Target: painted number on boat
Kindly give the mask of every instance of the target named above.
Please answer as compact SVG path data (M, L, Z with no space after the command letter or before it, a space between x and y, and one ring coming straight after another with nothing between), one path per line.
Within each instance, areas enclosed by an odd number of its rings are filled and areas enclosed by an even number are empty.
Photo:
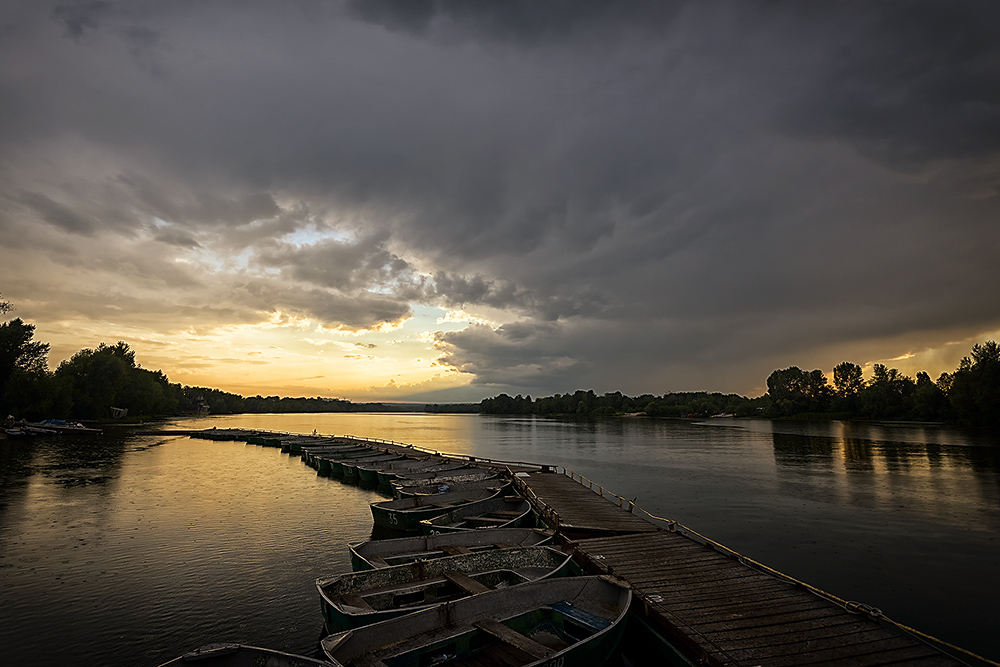
M565 656L560 656L549 661L545 663L543 667L564 667L565 661Z

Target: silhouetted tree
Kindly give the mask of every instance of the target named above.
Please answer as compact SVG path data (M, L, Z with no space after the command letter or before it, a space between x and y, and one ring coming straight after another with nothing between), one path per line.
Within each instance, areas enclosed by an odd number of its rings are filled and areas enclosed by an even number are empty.
M1000 346L993 340L974 345L971 352L971 357L964 357L953 377L949 398L959 420L972 425L995 426L1000 425Z

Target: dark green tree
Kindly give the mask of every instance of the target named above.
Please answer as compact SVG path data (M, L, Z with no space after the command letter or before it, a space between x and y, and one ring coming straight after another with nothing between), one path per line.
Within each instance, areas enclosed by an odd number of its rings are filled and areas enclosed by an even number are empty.
M771 402L769 412L770 416L789 416L807 413L818 413L828 410L833 392L821 370L814 370L807 373L795 366L772 372L767 380L768 392Z
M993 340L980 344L974 344L970 357L964 357L952 378L952 384L949 396L951 404L960 422L981 426L1000 426L1000 346Z
M47 356L50 348L48 344L33 340L35 325L24 323L19 317L0 325L0 396L5 412L21 412L26 404L25 392L33 393L35 389L29 389L33 383L40 381L48 375ZM0 310L9 311L10 307L7 302L0 302Z
M837 397L846 397L855 395L864 387L863 372L861 366L855 363L844 361L833 368L834 387Z

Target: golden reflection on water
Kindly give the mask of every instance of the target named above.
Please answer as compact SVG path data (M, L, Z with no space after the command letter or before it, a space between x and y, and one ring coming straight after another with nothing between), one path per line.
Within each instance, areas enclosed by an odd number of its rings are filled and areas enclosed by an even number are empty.
M617 478L607 465L711 466L702 459L725 442L738 449L753 441L769 442L774 456L769 465L755 446L739 454L743 463L764 475L770 466L777 484L795 495L855 508L872 507L909 513L972 530L998 531L996 509L1000 504L997 480L1000 469L1000 448L982 445L976 435L945 427L916 424L878 424L838 422L774 422L766 420L725 420L733 429L646 420L613 420L569 423L533 418L487 418L477 415L450 415L411 413L332 413L295 415L285 414L218 416L177 422L178 428L237 427L368 437L412 444L437 451L568 466L580 470L587 458L596 481L624 494L630 491L627 473ZM717 471L724 475L729 462L719 461ZM737 436L746 431L764 438L758 439ZM680 430L684 437L678 440L673 432ZM649 446L630 450L638 442ZM625 451L617 448L627 442Z
M993 532L997 530L996 508L1000 502L1000 491L997 484L998 453L970 445L967 438L921 426L896 429L873 425L834 422L829 424L811 424L803 433L775 432L771 434L778 471L790 475L809 475L809 470L815 470L813 494L826 493L829 501L848 506L872 506L918 514L937 522L945 522L970 530Z

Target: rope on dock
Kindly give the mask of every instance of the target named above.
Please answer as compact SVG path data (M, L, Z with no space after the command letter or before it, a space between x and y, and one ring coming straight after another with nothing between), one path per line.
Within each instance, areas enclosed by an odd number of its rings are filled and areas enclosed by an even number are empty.
M618 499L620 508L627 501L630 513L634 507L652 519L664 523L669 531L695 537L699 541L734 558L741 564L755 568L807 590L842 607L850 613L864 614L875 620L888 623L925 641L933 643L993 667L1000 667L1000 663L889 618L877 607L854 601L848 601L784 573L740 553L676 521L655 515L635 504L634 500L629 500L598 485L598 493L604 498L606 494ZM593 490L596 483L584 476L562 467L563 474ZM528 488L526 484L522 484L523 488Z

